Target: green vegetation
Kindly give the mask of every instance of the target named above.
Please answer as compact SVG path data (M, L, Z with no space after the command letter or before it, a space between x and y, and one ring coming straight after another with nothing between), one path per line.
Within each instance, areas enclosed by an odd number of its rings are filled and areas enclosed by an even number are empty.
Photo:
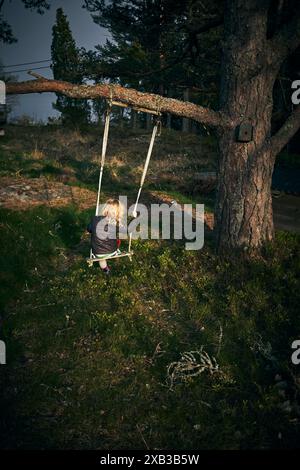
M82 71L80 71L80 51L76 48L76 44L71 32L68 20L61 7L56 10L56 22L52 29L52 35L51 54L53 75L54 79L79 84L83 83ZM86 124L90 118L90 107L86 100L77 100L58 94L57 95L56 103L52 106L61 113L61 121L64 126L75 126Z
M99 171L99 155L101 155L101 143L102 129L97 126L91 126L83 132L66 129L62 130L59 126L9 126L6 132L7 136L1 139L0 157L1 161L0 176L5 176L34 178L44 177L50 180L59 181L96 190ZM162 136L157 139L147 177L145 189L163 191L171 194L175 192L179 202L197 202L209 202L211 210L213 206L213 195L203 196L195 193L191 198L191 190L197 184L193 176L202 171L210 171L216 167L216 143L214 139L204 135L199 142L199 136L164 129ZM136 192L139 182L150 138L150 132L143 129L136 131L126 128L116 128L111 126L107 160L105 170L106 174L103 181L104 189L109 192L112 188L115 193L123 191Z
M81 212L70 206L61 208L38 207L21 212L0 209L1 242L0 246L2 335L7 345L7 366L1 368L1 446L22 448L143 449L147 446L158 449L218 449L293 447L299 446L299 390L300 384L299 367L291 365L291 342L299 338L300 324L299 311L300 237L279 232L274 243L266 246L260 258L247 259L239 253L221 261L214 253L213 240L209 241L201 252L188 252L179 241L135 241L133 262L126 260L111 261L112 275L106 278L97 267L88 268L85 261L90 245L84 229L94 209ZM168 374L177 370L183 353L202 350L218 363L217 371L212 367L195 376L173 376L173 382ZM3 154L19 155L21 170L27 157L14 149L11 138L7 138ZM8 165L10 174L15 163L13 159ZM192 362L190 371L196 371L198 365Z

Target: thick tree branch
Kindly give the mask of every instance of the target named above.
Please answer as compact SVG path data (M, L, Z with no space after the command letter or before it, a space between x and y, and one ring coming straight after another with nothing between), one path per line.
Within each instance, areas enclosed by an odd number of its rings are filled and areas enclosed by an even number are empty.
M105 84L87 85L78 85L62 81L39 78L39 79L16 83L6 83L6 90L7 94L24 94L50 92L62 94L74 99L95 99L99 98L112 99L130 107L144 108L150 111L158 111L192 119L192 120L215 127L231 127L235 124L224 114L192 103L164 97L154 94L140 92L134 89L122 87L118 85Z
M271 151L273 156L277 155L295 134L300 128L300 104L296 108L275 135L273 135L270 141Z
M286 57L296 50L300 44L300 8L297 13L291 21L285 25L269 40L270 54L268 54L272 62L279 65L284 61Z

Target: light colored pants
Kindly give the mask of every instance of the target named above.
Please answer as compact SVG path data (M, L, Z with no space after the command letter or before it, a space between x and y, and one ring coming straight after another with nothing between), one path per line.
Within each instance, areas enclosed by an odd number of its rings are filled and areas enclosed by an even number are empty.
M109 254L101 255L95 255L96 257L101 259L103 257L108 257L109 259L109 257L114 255L120 252L118 251L120 250L116 250L115 252ZM107 260L105 259L99 262L101 269L106 269L107 267Z
M107 268L107 261L106 260L102 260L99 262L101 269L103 269Z

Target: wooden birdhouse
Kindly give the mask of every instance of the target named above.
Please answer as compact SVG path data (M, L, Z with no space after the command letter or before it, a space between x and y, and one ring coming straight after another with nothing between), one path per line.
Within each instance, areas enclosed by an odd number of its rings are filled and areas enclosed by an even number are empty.
M242 122L236 129L236 141L246 143L252 141L253 137L253 127L250 122Z

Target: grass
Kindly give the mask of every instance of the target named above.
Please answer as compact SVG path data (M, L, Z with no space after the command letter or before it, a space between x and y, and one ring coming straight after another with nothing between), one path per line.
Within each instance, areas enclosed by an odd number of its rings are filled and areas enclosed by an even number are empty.
M79 212L74 206L59 208L40 207L21 212L0 209L1 315L2 324L1 337L7 344L7 366L1 368L1 448L146 449L221 449L288 448L299 446L299 368L291 363L291 343L299 338L300 324L299 314L300 236L278 233L275 242L266 246L261 257L249 260L240 255L221 260L215 255L211 240L200 252L187 252L179 241L135 241L133 261L117 260L112 263L112 277L106 277L95 267L89 269L84 261L90 246L84 232L93 210ZM206 370L199 375L176 376L172 385L168 372L170 364L182 365L182 354L201 349L216 360L219 367L213 374ZM187 197L174 189L173 196L182 202ZM196 371L197 365L191 359L189 371Z
M84 184L87 188L96 188L99 169L99 160L101 153L101 136L102 129L92 127L85 133L46 127L38 127L24 128L17 126L7 127L6 136L1 139L0 157L3 162L0 172L0 176L14 175L19 172L22 176L33 177L45 176L50 179L58 179L63 176L64 182ZM172 190L185 185L187 178L204 169L215 168L216 150L215 142L212 138L204 137L199 141L198 136L190 134L184 135L180 132L164 130L162 136L157 139L147 177L147 184L158 184L171 185ZM140 130L133 133L130 129L117 129L111 128L106 167L107 174L105 180L108 187L117 184L124 189L137 186L140 179L150 139L150 133L144 130Z

